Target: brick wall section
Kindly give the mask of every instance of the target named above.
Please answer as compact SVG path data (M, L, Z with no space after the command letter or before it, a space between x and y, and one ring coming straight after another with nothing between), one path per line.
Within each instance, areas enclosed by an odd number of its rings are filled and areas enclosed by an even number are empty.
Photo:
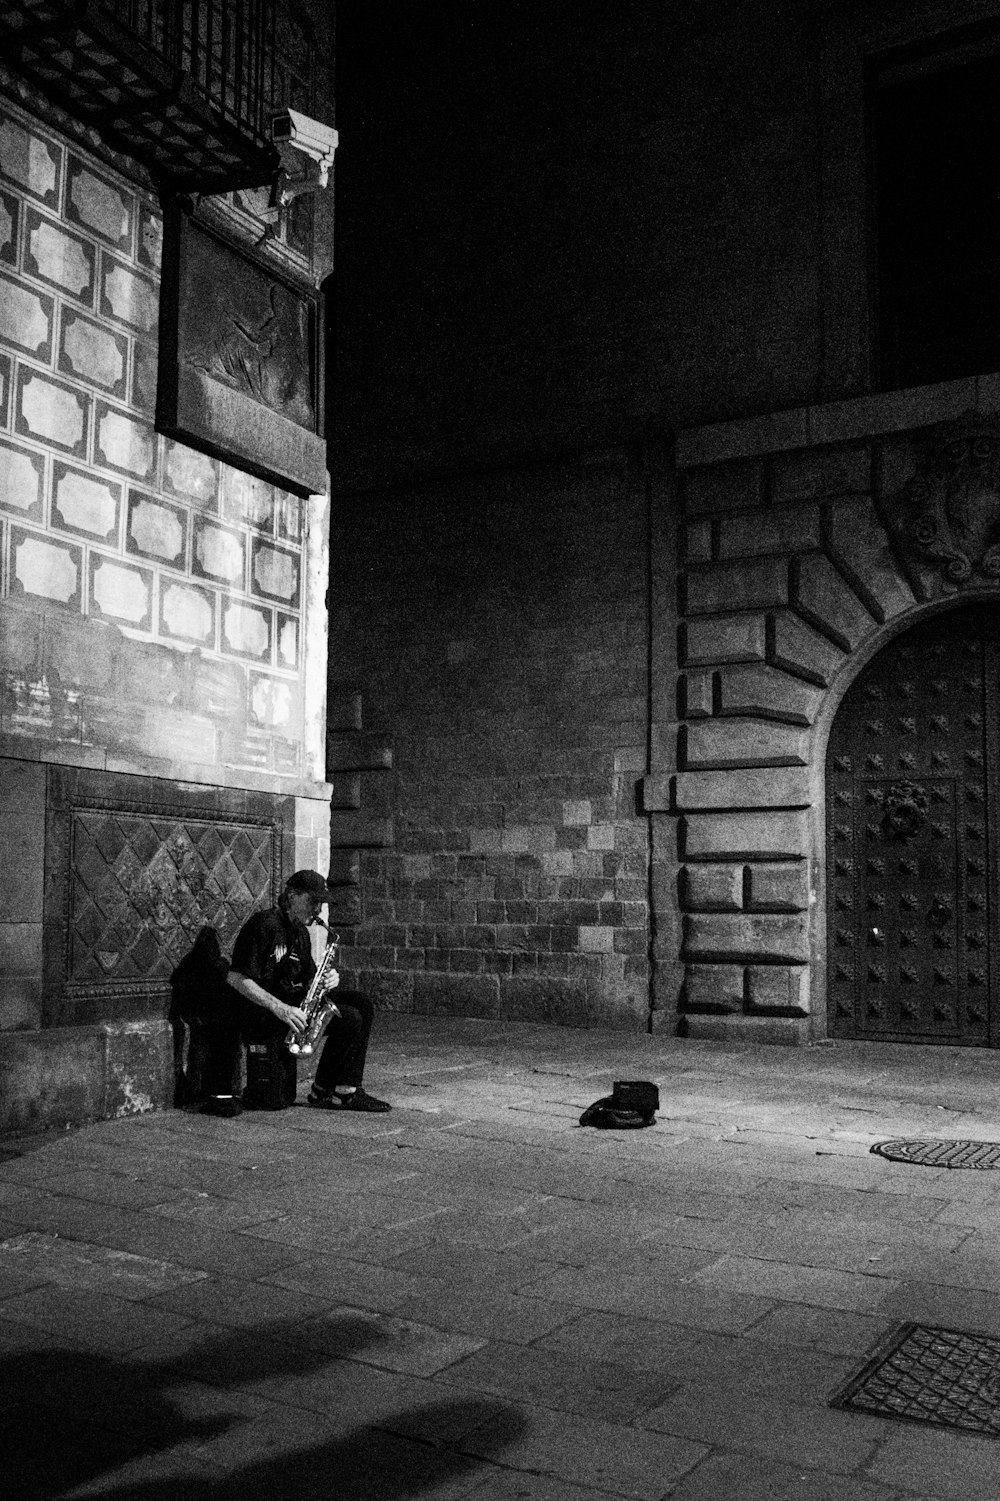
M343 884L342 917L359 919L343 951L343 969L391 1007L422 1012L643 1027L648 1003L647 824L636 811L636 785L646 764L647 703L646 526L642 489L625 458L614 456L595 463L443 483L418 490L339 499L332 522L331 721L327 773L353 791L356 807L334 814L332 868Z

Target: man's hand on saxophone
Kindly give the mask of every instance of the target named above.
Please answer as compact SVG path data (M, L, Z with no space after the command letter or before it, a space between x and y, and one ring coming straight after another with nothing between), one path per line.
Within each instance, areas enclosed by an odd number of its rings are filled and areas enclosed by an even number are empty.
M230 986L248 1000L270 1011L281 1021L300 1035L305 1029L308 1019L305 1011L300 1007L289 1004L274 996L261 985L250 977L231 969L227 976L227 981Z

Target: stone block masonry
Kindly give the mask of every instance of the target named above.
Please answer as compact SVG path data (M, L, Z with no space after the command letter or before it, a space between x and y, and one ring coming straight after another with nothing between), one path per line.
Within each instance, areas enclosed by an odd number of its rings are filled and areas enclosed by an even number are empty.
M651 773L643 783L644 806L655 822L672 820L676 840L663 845L679 870L680 925L673 924L684 976L677 1005L681 1028L691 1035L789 1041L825 1035L823 868L826 735L844 686L903 620L954 596L956 586L931 569L911 525L909 485L930 453L973 388L958 381L928 394L919 414L905 391L839 405L839 426L824 407L781 414L780 431L767 421L725 424L680 435L676 449L687 539L678 580L681 617L676 755L667 734L655 735ZM996 582L987 571L971 580L975 595L996 601ZM984 386L977 422L994 422L995 394ZM661 906L670 895L668 879L654 878L652 888Z
M343 970L388 1007L430 1014L463 1015L643 1029L647 1023L649 982L648 823L637 808L636 786L646 768L648 636L645 584L646 531L642 491L623 455L598 460L445 482L341 505L334 515L330 701L339 717L330 741L338 769L360 777L360 806L335 818L334 843L354 849L359 920L342 952ZM355 586L349 610L337 613L338 572L364 580L364 607ZM369 841L349 837L354 826L372 832Z

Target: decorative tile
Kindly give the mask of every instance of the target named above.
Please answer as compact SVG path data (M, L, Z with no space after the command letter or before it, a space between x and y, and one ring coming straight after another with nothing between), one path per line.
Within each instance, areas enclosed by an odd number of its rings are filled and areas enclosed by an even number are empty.
M0 427L7 427L10 420L12 365L12 359L7 355L0 353Z
M135 341L133 345L133 361L131 395L131 406L152 419L155 413L157 394L158 366L158 351L155 345Z
M205 519L197 518L194 525L192 552L192 572L197 576L219 580L242 592L244 586L245 556L243 535L235 530L219 526Z
M155 435L151 425L98 401L95 427L95 461L142 479L151 480L155 469L156 448Z
M54 466L53 485L52 520L54 526L112 544L117 542L121 495L120 486L57 461Z
M253 671L250 675L249 696L250 720L260 726L282 733L289 733L295 728L298 718L298 689L295 682Z
M8 115L0 114L0 174L40 200L53 207L58 206L61 159L61 153L54 144L27 130Z
M19 527L11 527L11 597L58 605L78 611L81 606L82 548L23 530Z
M277 600L293 609L299 606L299 579L300 557L298 553L278 548L261 540L255 539L252 544L251 569L251 591Z
M161 580L159 628L161 635L191 642L211 648L215 638L215 596L213 592L199 587Z
M155 332L158 320L159 294L156 283L140 276L127 266L105 254L102 264L101 312L127 324L144 335Z
M89 307L93 304L95 280L96 250L90 242L64 228L33 208L29 208L26 221L24 268L27 273L50 284Z
M168 489L198 502L205 508L215 509L219 486L219 466L215 460L173 441L168 441L165 446L165 484Z
M153 571L128 565L92 552L90 558L90 614L121 621L137 629L148 630L152 627Z
M48 442L81 458L85 456L91 400L83 393L30 368L22 366L18 372L17 395L15 410L15 428L20 434Z
M65 216L69 221L79 224L113 246L127 251L131 249L133 216L135 207L134 196L123 187L96 172L78 158L70 153L67 169Z
M46 364L51 363L54 314L54 303L52 298L7 276L0 275L0 339Z
M0 190L0 262L11 265L17 264L18 233L20 218L20 203L18 199Z
M188 520L188 513L185 508L146 494L131 488L129 492L126 544L127 551L182 570L185 563Z
M162 215L158 213L147 204L140 201L139 213L138 260L141 265L158 274L161 269L162 257L163 223Z
M99 324L71 308L64 308L61 321L61 334L58 367L61 372L100 387L119 399L126 399L128 340L123 336Z
M268 482L227 465L223 467L223 497L222 514L226 520L246 524L262 531L271 532L275 505L275 487Z
M303 530L303 512L307 503L299 497L282 490L275 489L275 533L278 539L297 544L301 543Z
M259 661L269 660L271 639L271 611L243 604L228 599L223 606L222 639L222 649L238 655L252 658Z
M286 615L278 611L277 616L277 665L290 670L297 670L299 663L299 622L298 617Z
M44 515L44 459L41 454L30 452L0 439L0 507L17 514L27 520L42 522Z

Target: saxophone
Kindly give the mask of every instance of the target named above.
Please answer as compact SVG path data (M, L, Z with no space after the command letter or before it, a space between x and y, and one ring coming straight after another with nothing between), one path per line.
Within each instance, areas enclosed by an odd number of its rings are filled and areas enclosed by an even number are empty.
M301 1006L307 1017L306 1027L300 1035L290 1028L285 1040L288 1051L295 1056L310 1056L319 1044L336 1007L333 990L327 992L326 981L330 970L334 967L339 939L339 933L328 936L328 943L323 957ZM329 931L326 924L317 918L316 923Z

